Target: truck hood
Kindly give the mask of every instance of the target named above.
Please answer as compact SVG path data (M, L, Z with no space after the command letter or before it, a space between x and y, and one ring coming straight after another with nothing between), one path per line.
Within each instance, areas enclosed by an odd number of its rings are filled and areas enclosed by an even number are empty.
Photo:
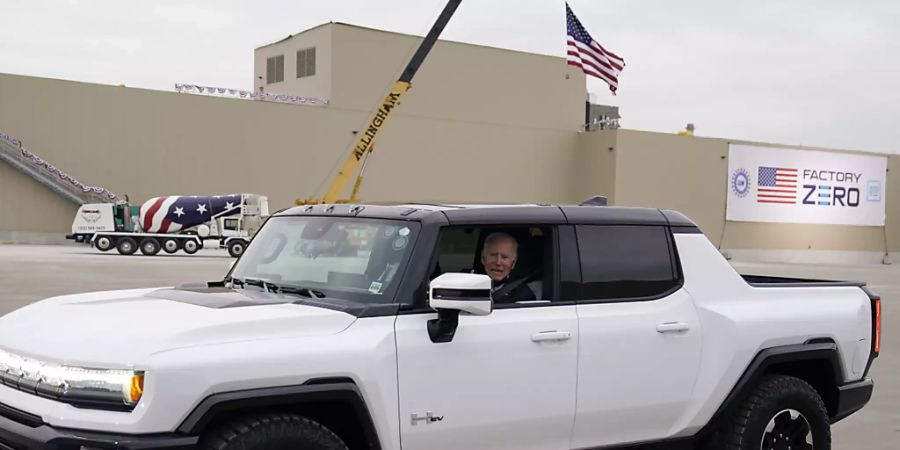
M355 316L344 312L321 307L296 304L298 297L265 293L259 290L235 290L222 288L179 289L169 288L99 292L51 298L22 308L0 318L0 347L18 354L60 364L95 367L126 368L140 364L155 353L179 348L253 340L323 335L339 333L355 322Z

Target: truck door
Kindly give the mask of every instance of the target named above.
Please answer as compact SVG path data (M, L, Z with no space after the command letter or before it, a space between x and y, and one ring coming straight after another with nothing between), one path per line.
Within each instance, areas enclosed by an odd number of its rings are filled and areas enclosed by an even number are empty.
M418 309L398 316L396 323L401 438L404 450L481 449L567 449L573 423L575 403L575 378L578 338L574 299L560 297L557 287L556 238L552 227L525 228L515 235L519 237L518 261L510 279L536 274L525 285L535 294L533 300L501 304L496 302L492 313L486 316L460 315L457 329L451 343L432 343L426 327L428 322L438 315L425 307L424 298ZM480 244L488 230L476 228L446 228L440 237L440 255L431 279L442 273L481 271L477 264Z
M222 236L229 237L236 236L240 236L241 225L241 221L240 217L225 217L221 219L223 223L222 230Z
M654 440L668 437L684 418L699 369L701 350L701 337L699 320L690 296L682 287L682 280L671 235L665 226L637 225L580 225L563 230L562 258L580 261L582 277L577 312L579 319L580 341L578 372L578 404L571 448L580 448ZM574 231L577 236L577 250L573 240L564 239Z

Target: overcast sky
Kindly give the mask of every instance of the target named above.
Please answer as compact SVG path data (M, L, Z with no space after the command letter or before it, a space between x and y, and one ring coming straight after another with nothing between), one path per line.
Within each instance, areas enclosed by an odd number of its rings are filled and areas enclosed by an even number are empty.
M617 97L611 96L604 83L590 79L588 89L598 94L600 102L619 106L626 128L673 132L693 121L698 135L746 139L782 143L900 153L900 35L900 0L747 0L570 0L569 4L595 39L627 60ZM446 1L442 0L246 0L144 0L0 0L0 72L173 91L175 82L252 89L253 49L322 23L336 21L424 36ZM565 56L564 0L464 0L442 37L446 39L559 56Z

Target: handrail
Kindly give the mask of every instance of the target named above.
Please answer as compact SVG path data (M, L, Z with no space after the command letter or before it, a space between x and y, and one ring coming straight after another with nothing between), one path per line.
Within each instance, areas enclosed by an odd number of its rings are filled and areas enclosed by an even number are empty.
M119 203L125 201L120 196L102 187L86 185L39 157L22 146L22 141L0 131L0 158L68 200L80 205L86 203Z

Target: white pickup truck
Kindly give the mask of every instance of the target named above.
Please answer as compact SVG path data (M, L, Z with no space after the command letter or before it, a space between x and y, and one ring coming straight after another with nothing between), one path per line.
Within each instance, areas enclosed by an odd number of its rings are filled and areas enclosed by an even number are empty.
M690 220L677 212L638 208L530 205L499 206L323 205L289 209L272 216L223 280L176 287L80 294L44 300L0 317L0 449L104 449L195 448L225 450L268 449L578 449L597 448L830 449L830 425L865 406L874 386L867 374L880 348L880 300L862 284L740 276ZM503 253L491 236L498 236L515 251Z

